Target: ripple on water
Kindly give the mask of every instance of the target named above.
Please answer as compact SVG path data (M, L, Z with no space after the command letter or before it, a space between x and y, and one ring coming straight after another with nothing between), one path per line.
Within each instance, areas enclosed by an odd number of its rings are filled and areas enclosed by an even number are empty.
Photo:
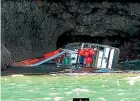
M77 88L71 91L78 92L90 92L88 91L90 90L86 89Z
M114 91L112 89L108 89L105 91L110 91L108 92Z
M28 83L32 83L32 81L30 80L25 81Z
M39 90L41 89L39 88L34 88L34 90L38 91Z
M32 90L28 90L29 92L33 92L35 90L30 89Z
M50 89L54 90L56 88L51 87Z
M140 81L140 76L136 76L134 77L128 77L127 79L129 84L132 86L134 85L136 81Z
M120 84L119 80L116 81L116 82L116 83L119 88Z
M121 92L125 90L119 89L118 90L118 91L122 91Z
M124 93L118 93L120 94L116 94L119 95L124 95Z
M16 83L10 83L7 85L16 85Z
M56 97L55 96L54 101L61 101L61 99L65 98L63 97Z
M65 88L63 89L67 89L69 88Z
M49 93L49 95L58 95L60 93Z
M66 94L72 94L72 91L68 91L70 92L63 92Z
M99 97L98 99L100 99L101 101L105 101L108 100L103 97Z
M73 86L66 86L68 88Z
M130 100L136 101L140 101L135 99L137 98L124 98L119 101L132 101Z
M47 100L51 100L53 98L47 97L41 99Z
M44 100L42 101L46 100L44 101L49 101L53 98L47 97L43 97L45 98L36 98L40 101Z
M18 100L23 101L30 101L30 99L21 98Z
M25 75L19 74L13 74L15 75L11 75L11 77L20 77Z
M19 84L21 85L16 85L16 86L20 87L23 86L27 86L24 84Z
M5 78L1 80L5 81L9 81L8 80L7 78Z
M98 91L91 91L89 92L95 93Z

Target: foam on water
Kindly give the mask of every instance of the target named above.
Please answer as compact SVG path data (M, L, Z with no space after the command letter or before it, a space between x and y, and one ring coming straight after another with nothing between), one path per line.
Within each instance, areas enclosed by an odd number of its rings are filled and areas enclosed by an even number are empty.
M122 91L121 92L125 90L119 89L118 90L118 91Z
M116 83L119 88L120 85L119 80L117 80Z
M32 92L35 91L31 89L27 91Z
M20 87L22 86L25 86L25 84L21 84L19 85L15 85Z
M73 86L66 86L68 88Z
M22 101L20 100L25 101L30 101L30 99L21 98L18 100Z
M57 76L57 74L49 74L52 76Z
M135 82L135 80L130 80L128 81L131 86L133 86Z
M67 92L63 92L66 94L71 94L73 92L71 91Z
M65 73L70 76L75 76L76 77L86 75L91 75L88 73Z
M135 99L137 98L124 98L119 101L133 101L131 100L136 101L140 101Z
M60 93L49 93L49 95L58 95Z
M44 97L46 98L42 98L44 99L42 100L49 101L53 98L48 97Z
M99 97L100 100L105 101L108 99L102 98L104 97Z
M137 76L133 77L128 77L127 79L130 85L133 86L136 81L140 80L140 76Z
M56 97L55 96L54 101L61 101L61 99L65 98L63 97Z
M89 90L87 89L83 89L77 88L72 91L77 92L89 92Z
M126 89L123 87L127 87L129 88L130 86L128 82L129 81L132 79L132 80L137 81L139 80L139 76L137 77L132 77L126 78L126 76L123 80L117 79L119 78L112 79L105 77L107 78L98 79L98 77L93 78L93 79L89 77L75 77L75 76L71 79L70 79L63 84L61 86L60 83L61 79L54 81L55 77L50 77L48 81L46 82L47 79L42 78L38 77L32 79L32 78L33 77L29 78L25 76L24 77L16 77L14 78L8 77L8 82L3 81L2 83L3 89L2 93L4 95L2 100L5 101L20 101L20 98L25 98L29 97L30 101L34 100L39 101L66 101L67 98L67 101L71 99L72 101L72 96L78 97L93 96L94 98L91 97L90 100L94 101L93 99L97 99L95 101L106 101L110 99L113 100L114 95L117 95L114 97L118 100L115 101L120 101L122 98L122 101L127 101L129 100L138 101L139 97L133 95L138 95L138 92L140 92L139 87L139 82L137 82L135 83L136 87L134 89L130 88L130 89ZM37 94L35 98L32 98L32 96L26 96L31 94ZM108 95L110 95L108 97L104 95L102 95L104 91ZM17 97L18 92L23 94L19 95L23 97ZM131 96L136 97L135 100L130 98ZM8 91L12 89L14 89L14 92L10 92ZM16 84L19 85L22 87L16 87ZM25 84L26 86L21 86L22 85L20 84ZM130 90L132 91L132 94L127 92L131 91ZM6 79L3 76L2 80ZM40 84L37 82L41 82L41 85L37 85ZM66 79L64 78L63 80L62 78L62 82ZM9 92L9 94L7 97L7 92ZM77 79L78 83L75 82ZM28 83L31 82L35 84ZM57 91L57 90L61 92L60 93L58 92ZM127 97L129 98L125 99L123 99ZM87 82L91 81L88 84ZM97 88L95 87L97 84ZM55 93L59 93L58 95ZM14 100L11 98L15 98ZM116 87L119 86L120 84L120 87ZM73 84L73 85L71 84L72 82ZM96 81L98 82L93 82ZM22 95L24 94L25 96ZM44 89L45 87L45 91ZM113 95L112 93L113 91Z
M80 94L80 93L85 92L86 92L86 93L90 91L87 89L75 88L77 89L72 90L72 92L76 92L77 96L81 95Z
M69 88L65 88L63 89L67 89Z
M20 77L25 75L19 74L13 74L15 75L11 75L11 77Z

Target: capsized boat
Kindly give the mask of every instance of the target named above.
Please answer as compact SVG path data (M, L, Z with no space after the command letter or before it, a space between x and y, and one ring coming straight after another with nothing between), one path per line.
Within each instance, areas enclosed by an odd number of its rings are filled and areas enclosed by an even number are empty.
M99 69L107 69L111 70L115 69L116 66L118 62L120 51L119 49L111 46L99 44L89 43L82 43L76 42L78 43L70 43L63 48L61 48L57 50L51 51L53 52L45 53L42 57L36 58L28 59L18 62L13 63L12 66L19 66L32 67L36 67L37 69L37 66L44 64L54 63L55 64L59 67L66 67L78 69L80 68L84 68L86 67L98 70Z

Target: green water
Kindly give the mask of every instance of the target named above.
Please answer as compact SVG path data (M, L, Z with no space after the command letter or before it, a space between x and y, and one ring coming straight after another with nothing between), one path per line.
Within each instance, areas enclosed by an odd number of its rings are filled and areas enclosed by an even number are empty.
M119 63L121 71L122 70L140 70L140 60L136 60L132 61L127 61L121 62Z
M64 75L56 76L51 76L47 75L43 76L29 76L15 77L5 76L1 77L1 101L72 101L72 98L76 97L83 97L90 98L90 101L140 101L140 78L139 74L101 74L96 74L98 75L82 76L68 76ZM129 80L128 77L132 77ZM130 82L133 81L135 82Z

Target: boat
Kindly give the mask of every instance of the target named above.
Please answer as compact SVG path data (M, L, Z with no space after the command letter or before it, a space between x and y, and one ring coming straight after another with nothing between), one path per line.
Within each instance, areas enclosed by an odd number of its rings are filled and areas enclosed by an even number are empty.
M40 65L45 64L56 64L56 65L59 69L60 67L76 69L85 68L92 68L93 70L106 69L110 70L114 70L118 62L120 51L118 48L107 45L98 44L92 43L84 43L76 42L74 43L70 43L63 48L60 48L56 50L46 53L41 57L28 59L18 62L13 63L12 66L20 66L38 68Z

